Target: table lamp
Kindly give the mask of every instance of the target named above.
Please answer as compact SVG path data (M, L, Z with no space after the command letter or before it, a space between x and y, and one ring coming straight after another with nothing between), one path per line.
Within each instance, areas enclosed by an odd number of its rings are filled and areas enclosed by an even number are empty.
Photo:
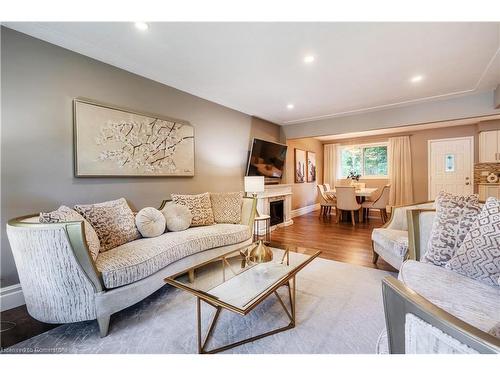
M255 199L257 197L257 193L261 193L265 191L264 178L263 176L245 176L244 179L244 189L247 194L252 194Z
M271 261L273 257L272 251L266 246L262 240L260 240L255 247L250 251L249 256L250 261L257 263L261 263ZM247 194L252 194L253 198L257 198L257 193L261 193L265 191L265 181L263 176L246 176L244 179L244 189ZM257 210L256 214L258 218L260 216Z

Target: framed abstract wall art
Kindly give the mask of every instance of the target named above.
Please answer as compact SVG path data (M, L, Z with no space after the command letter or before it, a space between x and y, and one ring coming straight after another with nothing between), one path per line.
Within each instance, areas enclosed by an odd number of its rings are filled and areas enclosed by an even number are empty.
M294 164L295 168L295 183L301 183L305 182L306 178L306 152L303 150L295 148L294 160L295 160Z
M316 157L315 152L307 151L307 182L315 182L316 180Z
M194 127L187 122L170 119L159 116L137 112L83 99L75 99L73 103L74 121L75 176L79 177L142 176L160 177L171 176L194 176Z

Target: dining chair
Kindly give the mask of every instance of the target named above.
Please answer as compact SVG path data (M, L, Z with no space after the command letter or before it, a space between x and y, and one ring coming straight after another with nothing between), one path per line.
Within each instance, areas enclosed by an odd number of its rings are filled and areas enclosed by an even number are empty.
M362 203L363 213L363 222L366 213L367 220L368 218L370 209L376 209L380 210L380 214L382 222L385 223L387 222L388 218L386 207L387 207L389 201L390 189L390 185L385 185L380 192L380 194L372 201L366 201Z
M351 217L352 225L355 226L355 217L354 212L358 211L360 216L361 214L360 209L361 211L362 206L357 202L355 192L355 186L336 186L335 189L336 193L337 201L336 209L337 223L339 222L342 211L351 211ZM358 217L361 219L361 216Z
M323 185L317 185L320 196L320 217L323 216L331 215L331 209L336 206L336 199L326 194L325 189Z

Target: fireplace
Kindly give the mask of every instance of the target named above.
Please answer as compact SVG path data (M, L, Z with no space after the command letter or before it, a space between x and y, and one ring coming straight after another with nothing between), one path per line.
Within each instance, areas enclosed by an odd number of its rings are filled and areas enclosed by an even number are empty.
M270 221L271 231L281 226L287 226L293 224L291 208L292 206L292 184L277 184L275 185L265 185L265 191L257 194L257 210L261 215L270 215Z
M284 200L277 200L273 201L270 201L269 204L270 225L273 226L280 224L284 222Z

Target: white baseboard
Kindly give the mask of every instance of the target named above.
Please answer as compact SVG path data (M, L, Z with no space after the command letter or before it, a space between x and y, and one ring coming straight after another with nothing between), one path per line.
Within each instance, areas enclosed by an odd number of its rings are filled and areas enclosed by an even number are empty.
M318 203L316 204L307 206L296 209L291 211L291 217L293 218L299 216L305 215L306 214L320 209L320 204Z
M21 287L19 283L14 285L8 286L0 289L0 311L5 311L25 304L24 296Z

